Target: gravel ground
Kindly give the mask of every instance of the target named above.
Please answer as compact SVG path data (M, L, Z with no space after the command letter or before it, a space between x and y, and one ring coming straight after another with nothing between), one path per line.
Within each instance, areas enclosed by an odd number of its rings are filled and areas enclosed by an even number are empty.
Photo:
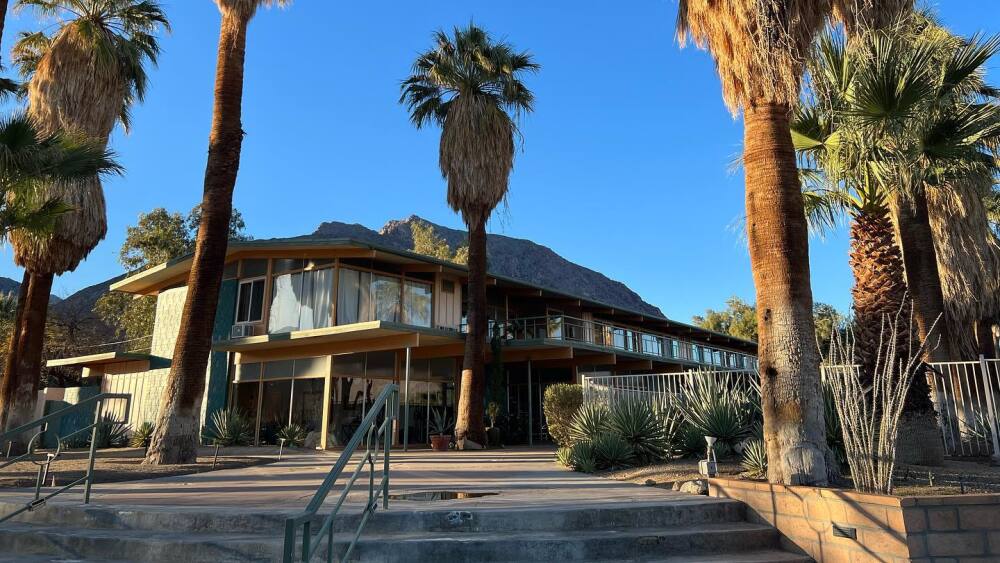
M95 461L94 483L121 482L212 471L213 456L210 451L201 450L197 464L166 466L152 466L142 465L144 451L140 447L100 450ZM73 450L63 452L51 465L49 476L46 481L46 486L52 486L52 476L55 476L55 486L62 486L84 476L87 469L88 450ZM38 466L30 461L22 461L0 470L0 488L34 487L37 476ZM272 462L273 458L247 455L243 452L238 455L228 455L222 449L215 469L228 469L244 467ZM36 455L37 459L45 460L45 451Z
M942 467L904 466L898 468L894 494L898 496L918 496L951 495L963 494L1000 493L1000 467L992 466L986 459L965 461L947 460ZM684 481L702 478L698 472L698 461L694 459L679 459L670 462L634 468L600 472L600 476L615 480L669 488L676 481ZM720 477L739 478L743 471L737 460L719 460ZM933 475L934 485L930 485L929 474Z

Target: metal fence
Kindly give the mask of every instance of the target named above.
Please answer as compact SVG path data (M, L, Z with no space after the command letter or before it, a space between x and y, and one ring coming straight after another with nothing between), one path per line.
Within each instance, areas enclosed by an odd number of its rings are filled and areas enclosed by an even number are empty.
M926 364L926 373L938 419L945 455L957 457L1000 457L1000 438L997 400L1000 395L1000 360L981 358L975 361L945 362ZM713 377L723 379L726 384L748 391L756 388L759 380L756 370L693 370L673 373L630 375L605 375L583 376L583 394L585 402L610 404L627 399L647 400L656 404L667 404L679 396L692 378ZM843 377L850 371L856 372L857 366L823 366L822 378Z

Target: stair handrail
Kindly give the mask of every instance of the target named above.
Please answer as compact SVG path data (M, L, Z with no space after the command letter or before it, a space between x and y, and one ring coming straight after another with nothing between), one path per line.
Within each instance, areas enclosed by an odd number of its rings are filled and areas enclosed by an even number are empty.
M84 482L84 504L89 504L93 480L98 428L102 422L103 404L110 400L125 400L124 418L117 422L128 423L131 403L131 394L113 393L99 393L78 403L52 413L0 434L0 444L4 444L35 429L39 429L28 441L26 452L15 457L4 459L0 464L0 469L27 459L39 466L34 493L34 498L19 509L0 517L0 524L26 511L31 511L43 505L50 499ZM88 468L84 476L44 496L41 495L41 488L51 465L63 451L64 441L89 430L91 431L88 461ZM57 445L55 453L48 453L45 462L34 461L35 449L42 436L49 430L50 423L57 421L70 414L86 409L94 405L94 419L92 423L63 436L57 435Z
M325 535L327 541L328 561L332 561L333 541L333 523L339 511L366 464L369 468L369 497L361 516L356 532L342 559L347 560L357 543L370 515L377 509L380 499L384 509L388 509L388 497L390 458L393 426L398 416L399 400L399 385L387 384L375 400L352 437L344 447L342 453L313 496L304 511L286 519L282 562L289 563L295 562L297 530L302 527L301 561L309 562L318 551ZM315 536L315 541L310 529L312 519L323 505L331 491L364 438L366 445L366 450L354 471L344 484L343 490L331 511L326 517ZM383 449L382 462L382 477L377 489L375 485L375 465L378 461L380 442ZM384 413L383 422L376 426L379 415Z

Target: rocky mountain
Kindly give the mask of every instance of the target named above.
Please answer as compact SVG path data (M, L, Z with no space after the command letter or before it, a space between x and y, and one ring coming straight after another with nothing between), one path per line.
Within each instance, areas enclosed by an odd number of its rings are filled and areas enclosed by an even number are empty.
M636 293L620 282L613 280L598 272L569 261L548 248L532 241L495 234L488 234L487 247L489 267L492 273L516 279L643 313L664 316L658 308L646 302ZM430 224L438 236L445 240L453 250L467 242L467 232L440 226L413 215L406 219L389 221L378 232L358 224L347 224L339 222L323 222L311 236L318 238L348 238L409 251L413 245L411 226L415 221Z
M491 272L639 312L663 316L657 307L648 303L624 284L609 278L600 273L569 261L548 248L528 240L490 233L488 237L488 253ZM303 238L348 238L403 250L411 250L413 245L411 226L414 222L430 223L436 233L454 249L465 244L467 239L467 232L437 225L414 215L406 219L389 221L378 232L362 225L337 222L324 222L311 234ZM109 286L122 276L119 276L83 289L61 300L53 296L52 311L65 317L84 318L97 324L102 332L111 332L111 328L104 325L91 314L95 302L108 291ZM12 279L0 277L0 291L17 291L19 283Z
M7 277L0 277L0 293L6 294L11 293L15 294L18 293L20 286L20 282ZM56 304L62 301L62 299L55 295L50 295L50 303Z

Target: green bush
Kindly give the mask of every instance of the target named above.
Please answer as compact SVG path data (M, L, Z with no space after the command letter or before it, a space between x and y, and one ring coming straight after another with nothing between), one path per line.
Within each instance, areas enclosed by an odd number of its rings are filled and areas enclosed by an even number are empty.
M635 454L631 446L620 436L613 432L605 432L596 436L592 441L593 449L596 456L597 466L602 469L614 469L631 465L635 458Z
M593 446L589 441L576 443L570 447L568 456L569 462L568 466L577 471L588 473L596 472L597 466L597 457Z
M762 478L766 476L767 472L767 454L765 442L761 439L754 439L749 440L745 443L741 461L741 465L749 476L753 478Z
M716 452L723 455L733 450L749 433L753 404L748 394L734 389L727 382L708 373L703 376L691 378L685 385L678 407L689 424L700 432L702 436L711 436L717 438Z
M566 446L570 444L571 440L569 428L574 416L580 408L583 402L582 386L573 384L555 384L547 387L544 394L543 409L549 433L557 445Z
M129 442L129 426L122 421L118 420L111 414L103 414L97 427L96 442L98 449L111 448L118 448L125 447ZM86 443L89 445L89 438Z
M285 439L285 445L291 447L301 447L304 443L308 434L305 428L298 424L293 423L285 426L276 434L276 439Z
M148 447L150 443L154 429L153 423L147 421L142 423L133 430L129 443L130 447L138 448L141 447Z
M607 407L601 404L584 404L577 411L572 419L569 430L569 438L571 443L591 441L599 435L607 431L608 427L609 411Z
M247 445L253 441L253 431L250 422L242 412L234 407L217 411L211 416L211 424L205 434L205 442L214 445L219 445L225 447Z
M610 431L620 436L632 449L638 463L649 463L668 458L671 449L665 433L665 427L649 402L634 400L625 400L614 404L610 411L607 423Z
M682 421L679 428L676 444L676 450L684 457L704 458L707 451L707 444L701 431L686 421Z

